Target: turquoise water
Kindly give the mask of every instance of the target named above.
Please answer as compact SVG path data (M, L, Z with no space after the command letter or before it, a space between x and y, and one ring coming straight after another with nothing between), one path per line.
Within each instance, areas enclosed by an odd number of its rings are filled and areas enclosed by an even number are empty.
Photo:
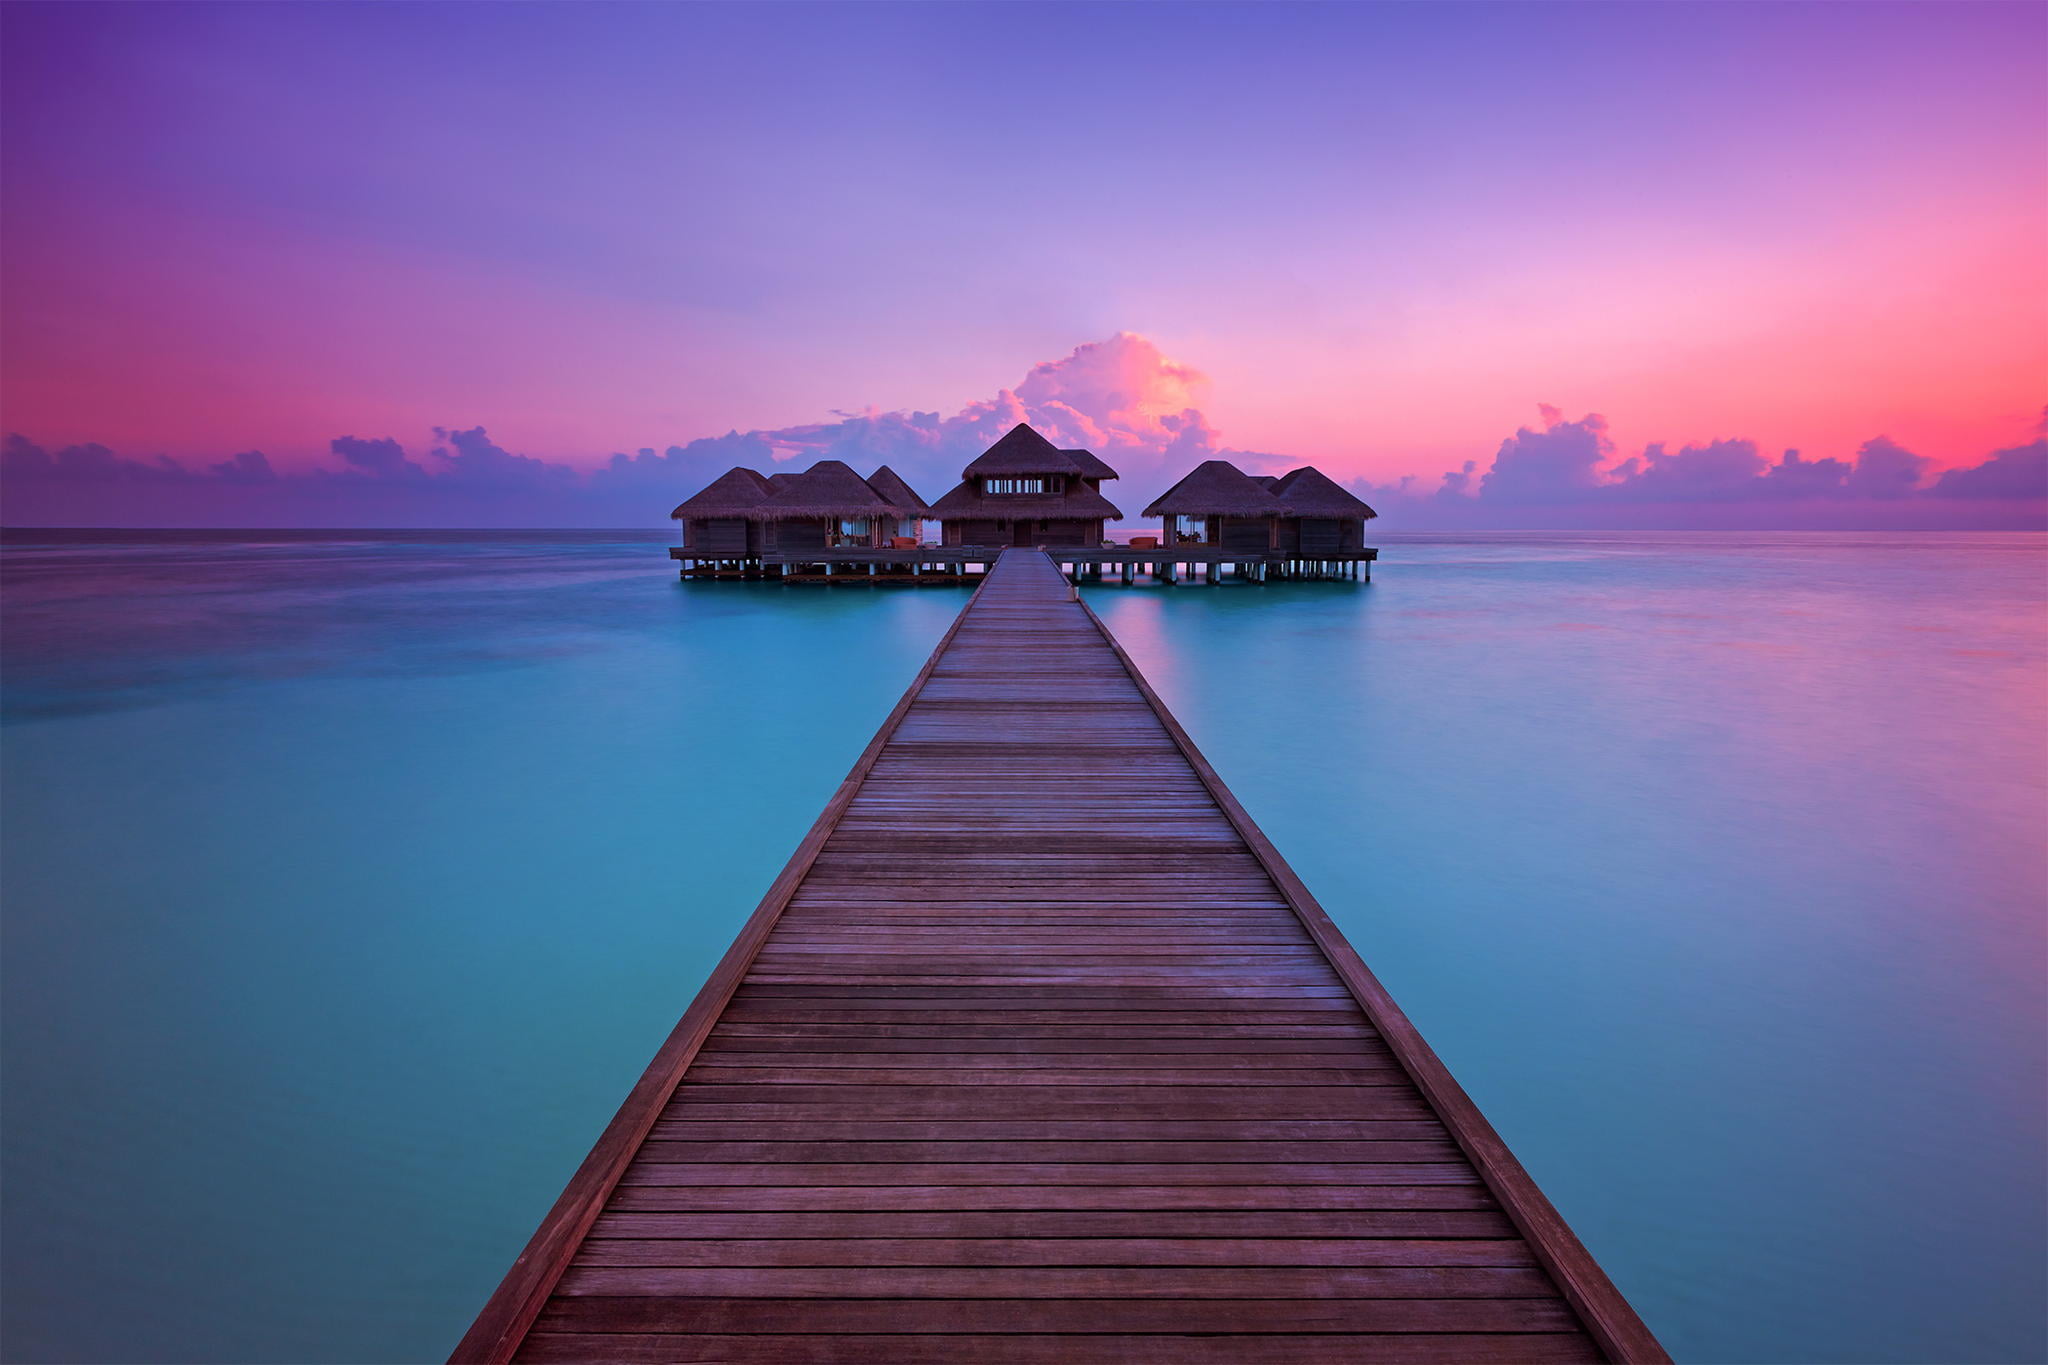
M676 583L654 534L10 534L4 559L5 1349L9 1360L417 1361L445 1355L966 593ZM2020 1362L2044 1360L2043 947L2048 558L2039 536L1388 536L1376 583L1089 590L1106 621L1681 1361Z

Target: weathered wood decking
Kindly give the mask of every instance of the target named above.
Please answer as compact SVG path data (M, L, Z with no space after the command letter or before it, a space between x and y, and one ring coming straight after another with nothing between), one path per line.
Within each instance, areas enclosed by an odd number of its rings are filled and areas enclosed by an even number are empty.
M1652 1338L1045 555L1005 553L877 735L456 1352L456 1361L1284 1362L1666 1360Z

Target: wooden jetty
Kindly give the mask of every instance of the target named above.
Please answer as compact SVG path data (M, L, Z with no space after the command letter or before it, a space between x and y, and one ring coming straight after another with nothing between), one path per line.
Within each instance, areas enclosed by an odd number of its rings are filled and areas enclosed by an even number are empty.
M454 1361L1053 1363L1666 1361L1654 1339L1044 552L1005 552L855 765L455 1352Z

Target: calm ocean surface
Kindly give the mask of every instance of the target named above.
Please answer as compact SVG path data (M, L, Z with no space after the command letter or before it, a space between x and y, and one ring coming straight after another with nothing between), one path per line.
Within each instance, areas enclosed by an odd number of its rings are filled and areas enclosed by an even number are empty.
M656 533L8 533L4 556L5 1352L10 1361L411 1362L443 1358L967 594L676 582ZM2036 535L1386 535L1376 583L1088 590L1092 603L1676 1357L1689 1362L2042 1362L2044 1340L2044 828L2048 828L2048 542Z

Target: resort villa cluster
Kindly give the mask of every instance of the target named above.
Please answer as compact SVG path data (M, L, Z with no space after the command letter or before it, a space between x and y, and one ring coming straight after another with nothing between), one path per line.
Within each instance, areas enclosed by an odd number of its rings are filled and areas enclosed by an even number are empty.
M1230 574L1241 579L1365 577L1377 552L1364 545L1364 522L1376 515L1371 507L1312 466L1277 476L1252 476L1225 460L1204 461L1143 510L1143 516L1160 518L1160 531L1113 542L1105 528L1125 515L1101 490L1118 472L1089 450L1060 448L1021 422L966 466L958 485L930 505L886 464L864 479L842 460L821 460L803 472L767 474L735 466L670 513L683 526L683 544L670 550L686 577L766 578L808 582L955 582L980 576L1005 547L1042 548L1080 577L1100 578L1111 567L1128 583L1141 571L1161 580ZM926 540L924 525L939 522L938 539Z

